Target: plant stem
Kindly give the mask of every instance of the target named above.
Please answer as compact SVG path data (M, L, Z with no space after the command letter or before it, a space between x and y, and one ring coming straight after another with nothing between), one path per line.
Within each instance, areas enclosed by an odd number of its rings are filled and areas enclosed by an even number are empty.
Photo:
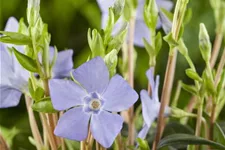
M213 140L213 138L214 132L213 134L214 126L217 116L216 113L217 109L217 105L213 100L212 103L213 101L211 115L210 120L210 124L209 135L209 139L212 140ZM223 70L223 68L225 64L225 48L222 55L222 56L220 60L218 68L216 73L215 82L215 83L216 88L218 84Z
M86 150L86 146L85 141L81 141L80 144L80 150Z
M129 33L128 50L128 81L131 87L133 88L134 84L134 61L133 46L134 38L135 22L135 16L132 16L130 20ZM128 144L130 145L134 145L135 131L135 126L133 117L134 115L134 107L132 106L128 111L129 120L128 125Z
M25 100L28 114L30 125L32 133L33 136L36 143L36 146L37 150L41 150L43 145L43 142L39 131L35 117L31 106L32 104L32 100L29 96L25 95Z
M49 140L50 144L52 150L57 150L57 146L55 140L54 139L54 135L50 133L51 131L50 126L48 124L47 119L45 115L46 114L40 113L41 118L43 122L43 124L45 127L48 133L47 135Z
M216 62L219 52L222 42L223 36L222 32L217 31L219 32L216 33L216 37L213 45L213 49L211 58L210 62L211 68L214 68Z
M182 81L180 79L177 84L177 86L174 98L171 105L173 107L177 107L178 100L180 95L182 85L181 87L181 85Z
M0 133L0 149L3 150L9 150L8 146L6 142Z
M222 56L219 63L216 75L215 80L215 84L218 85L219 80L221 76L223 69L225 65L225 48L224 48Z
M157 130L155 140L153 144L153 150L156 150L157 145L162 135L162 133L164 129L165 124L164 119L164 115L165 107L168 106L171 94L172 86L174 78L175 68L176 65L177 51L174 51L174 55L169 56L168 62L167 65L166 73L164 81L163 91L162 93L160 109L157 125Z
M214 137L213 136L214 133L213 133L215 121L217 120L215 120L216 118L216 104L213 104L212 107L211 115L210 120L209 136L209 140L213 140Z

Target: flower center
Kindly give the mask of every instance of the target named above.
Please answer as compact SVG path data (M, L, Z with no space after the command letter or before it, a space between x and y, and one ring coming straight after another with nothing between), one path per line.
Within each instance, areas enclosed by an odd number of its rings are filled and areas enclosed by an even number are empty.
M93 110L99 110L101 106L101 101L98 99L92 99L89 103L89 108Z

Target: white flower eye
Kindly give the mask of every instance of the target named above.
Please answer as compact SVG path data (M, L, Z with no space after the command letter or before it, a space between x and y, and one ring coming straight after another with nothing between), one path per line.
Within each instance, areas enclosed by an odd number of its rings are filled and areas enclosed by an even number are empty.
M92 99L89 103L89 108L93 110L99 110L101 106L101 101L98 99Z

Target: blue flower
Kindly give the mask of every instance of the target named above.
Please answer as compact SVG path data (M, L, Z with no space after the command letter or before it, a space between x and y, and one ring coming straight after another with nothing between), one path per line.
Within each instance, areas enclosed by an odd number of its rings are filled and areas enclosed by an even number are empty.
M123 120L121 116L115 113L110 112L119 112L127 109L133 105L138 99L138 95L120 75L116 75L109 79L109 73L106 65L101 57L96 57L91 60L85 63L73 71L73 76L76 82L74 82L69 80L51 79L49 83L50 89L50 94L54 108L59 111L64 110L68 110L59 120L54 132L55 135L73 140L81 141L86 139L88 134L89 121L90 119L90 130L94 138L103 146L107 148L111 146L114 140L120 131L122 127Z
M156 76L156 82L154 79L153 68L150 68L146 73L146 75L150 83L152 93L150 97L145 89L140 92L140 96L142 104L142 113L144 121L144 124L142 130L139 132L138 137L144 139L145 139L146 136L151 126L151 125L158 116L160 108L160 104L158 96L159 79L159 75ZM170 109L171 108L167 107L164 115L166 116L170 114Z
M24 47L22 46L18 46L10 44L6 44L0 43L0 55L1 53L0 62L1 67L0 72L1 76L0 85L0 94L1 92L0 101L0 108L5 108L10 107L17 106L20 100L22 93L27 93L28 91L28 86L29 72L22 67L17 60L14 54L9 51L7 47L14 47L19 51L24 54ZM53 73L52 73L54 78L62 78L69 77L69 72L72 70L73 66L72 56L73 52L72 50L66 50L68 51L63 51L58 53L58 56L55 64L53 67ZM14 17L10 17L7 22L5 29L5 31L16 32L17 32L19 26L18 22ZM54 50L50 46L50 62L52 59L54 54Z
M143 38L144 38L147 40L151 39L150 38L150 32L144 21L143 12L144 8L145 0L138 0L137 12L136 17L134 42L135 45L140 47L144 47ZM106 25L108 17L108 8L112 6L114 4L116 0L97 0L99 6L102 12L102 27L103 29ZM171 10L173 6L173 4L171 1L167 0L156 0L157 5L168 10ZM115 35L122 27L125 21L123 17L120 17L118 21L116 23L112 34ZM158 19L157 29L158 27L159 29L162 25L160 20Z

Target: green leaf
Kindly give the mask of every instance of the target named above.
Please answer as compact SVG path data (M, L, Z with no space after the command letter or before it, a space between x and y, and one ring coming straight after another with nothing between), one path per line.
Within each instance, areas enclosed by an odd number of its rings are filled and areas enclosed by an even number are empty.
M196 80L200 82L202 82L202 80L200 76L199 76L197 72L190 68L188 69L186 69L185 72L188 77L194 80Z
M147 141L140 138L137 138L137 141L139 145L140 150L150 150L149 145L148 147L148 142Z
M0 33L4 34L5 36L0 37L0 42L7 43L9 43L17 45L29 45L31 44L31 40L30 37L20 33L14 32L0 31Z
M104 57L105 53L105 50L102 38L100 34L101 33L97 33L99 32L95 29L91 31L91 29L89 29L88 32L88 41L90 48L92 52L92 57L100 56Z
M218 142L224 145L225 145L225 135L223 131L217 122L216 124L215 122L214 129L214 134L213 138L214 136L214 141Z
M32 109L39 112L49 113L53 113L57 112L53 107L50 97L45 97L47 98L44 98L41 100L37 102L36 102L32 105Z
M105 56L104 60L109 71L110 75L111 78L116 72L116 68L118 60L118 58L117 53L118 53L116 49L113 50Z
M15 55L17 59L22 66L29 71L34 72L38 72L37 65L35 61L36 60L34 60L31 58L23 54L18 51L13 47L14 48L12 48Z
M163 37L163 38L169 45L174 47L179 45L177 41L172 37L172 33L170 31L170 33Z
M34 96L35 101L38 101L44 97L45 92L43 88L39 87L37 87L37 89L35 91L35 98Z
M199 39L199 46L201 54L205 62L209 62L211 57L211 44L209 36L206 28L204 24L202 23L200 24Z
M162 36L160 32L158 32L155 39L155 46L156 56L157 56L162 46Z
M220 150L225 150L225 146L222 145L222 144L199 137L193 135L185 134L174 134L170 135L161 140L158 145L157 149L167 146L178 145L176 144L191 145L209 145Z
M113 7L113 12L115 15L115 20L118 20L121 15L122 15L124 6L125 4L125 0L116 0Z
M28 89L31 96L33 99L35 96L35 92L32 82L32 81L29 77L28 84Z
M36 142L33 137L29 136L28 139L31 144L35 146L36 146Z
M183 89L187 91L188 92L189 92L194 95L197 95L197 88L196 90L195 86L189 85L182 83L181 84Z
M173 18L173 14L164 8L160 8L160 10L172 23Z

